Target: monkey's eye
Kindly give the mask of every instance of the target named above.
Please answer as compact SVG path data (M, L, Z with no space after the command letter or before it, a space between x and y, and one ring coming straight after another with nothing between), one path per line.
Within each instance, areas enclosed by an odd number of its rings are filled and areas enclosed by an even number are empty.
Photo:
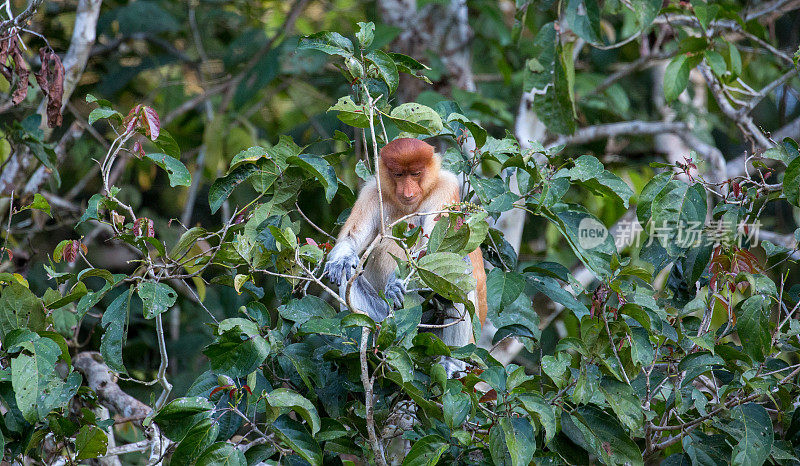
M396 173L393 175L397 178L399 178L403 176L403 174L401 173Z
M412 175L410 176L417 177L421 175L421 172L415 172L410 174Z

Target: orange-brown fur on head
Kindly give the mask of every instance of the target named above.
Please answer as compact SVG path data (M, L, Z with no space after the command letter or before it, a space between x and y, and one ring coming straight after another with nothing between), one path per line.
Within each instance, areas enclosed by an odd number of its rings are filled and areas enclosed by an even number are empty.
M379 170L383 193L392 200L407 207L416 207L430 191L433 184L438 178L440 165L440 160L431 145L415 138L399 138L389 143L381 149L380 156L381 161Z

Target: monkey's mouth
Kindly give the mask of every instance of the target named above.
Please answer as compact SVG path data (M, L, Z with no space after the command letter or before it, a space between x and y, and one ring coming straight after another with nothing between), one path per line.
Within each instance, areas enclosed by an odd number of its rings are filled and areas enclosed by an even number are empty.
M399 199L402 205L411 206L416 204L417 202L417 197L413 197L413 198L406 199L402 198Z

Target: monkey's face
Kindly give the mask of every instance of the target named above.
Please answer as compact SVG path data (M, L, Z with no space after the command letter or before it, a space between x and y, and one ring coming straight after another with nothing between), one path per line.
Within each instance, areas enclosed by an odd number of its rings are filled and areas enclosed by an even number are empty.
M401 171L396 171L390 172L390 178L394 186L394 190L395 196L400 203L405 206L414 206L418 204L422 197L422 191L421 184L424 173L422 169L413 170L414 168Z

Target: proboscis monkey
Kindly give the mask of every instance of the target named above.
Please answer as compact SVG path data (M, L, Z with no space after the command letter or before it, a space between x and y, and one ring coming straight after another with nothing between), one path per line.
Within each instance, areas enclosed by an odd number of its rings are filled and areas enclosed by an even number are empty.
M379 175L384 206L385 224L389 225L403 216L414 213L422 214L441 211L446 207L460 201L460 183L454 174L440 168L441 160L431 145L415 138L399 138L386 145L380 152ZM346 284L353 275L359 261L359 256L377 236L381 227L377 180L372 178L362 189L349 217L339 235L335 246L329 254L324 273L345 292ZM376 321L382 321L390 312L389 304L379 296L378 290L383 290L387 299L397 307L401 307L405 291L402 281L395 276L396 262L392 255L403 258L405 253L393 240L383 239L371 252L362 275L358 276L353 283L350 298L353 306L367 313ZM445 325L456 320L460 322L438 329L437 333L446 345L461 347L473 341L471 317L459 302L432 319ZM486 316L486 278L481 249L477 248L468 255L477 286L468 294L482 325ZM408 223L422 226L422 241L433 229L438 215L421 215L408 218ZM464 363L453 359L442 360L449 377L465 369Z

